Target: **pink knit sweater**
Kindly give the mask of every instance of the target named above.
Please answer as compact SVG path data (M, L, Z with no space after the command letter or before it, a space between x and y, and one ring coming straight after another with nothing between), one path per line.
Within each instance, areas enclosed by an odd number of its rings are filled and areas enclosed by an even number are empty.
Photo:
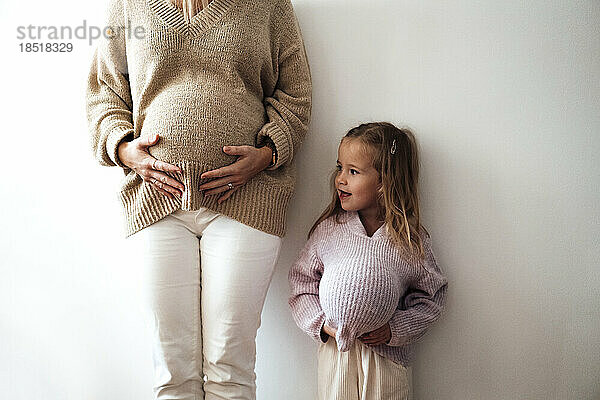
M291 294L289 301L295 321L299 327L317 341L321 341L320 333L324 322L337 330L336 340L339 351L348 351L360 335L379 328L389 321L392 337L388 344L373 346L373 351L397 363L407 366L413 360L414 344L440 315L445 304L447 288L447 279L437 264L432 249L429 235L424 228L421 233L424 237L425 261L420 262L396 247L386 233L385 223L369 238L357 212L345 212L341 217L341 223L336 223L334 215L320 223L313 233L290 270L289 275Z

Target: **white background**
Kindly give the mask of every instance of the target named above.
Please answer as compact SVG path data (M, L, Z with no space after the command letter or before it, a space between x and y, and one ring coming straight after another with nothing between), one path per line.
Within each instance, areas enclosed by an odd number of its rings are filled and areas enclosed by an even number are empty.
M386 120L414 128L420 142L422 161L421 189L424 220L432 235L438 260L450 280L447 311L419 346L414 371L415 400L463 399L591 400L600 398L600 278L599 267L600 165L600 3L596 1L421 1L295 0L294 4L303 31L314 83L314 108L312 128L297 160L299 174L296 195L289 211L289 230L265 307L258 339L258 399L263 400L308 400L316 395L315 344L295 327L287 307L287 272L302 246L308 229L328 201L327 176L335 164L337 144L347 129L363 121ZM83 94L93 47L84 40L71 40L76 50L65 54L20 53L16 32L17 25L101 25L105 0L103 1L1 2L2 63L0 104L2 112L0 203L0 398L15 400L126 400L151 398L152 370L149 340L139 312L136 248L124 238L116 192L122 172L97 165L89 148Z

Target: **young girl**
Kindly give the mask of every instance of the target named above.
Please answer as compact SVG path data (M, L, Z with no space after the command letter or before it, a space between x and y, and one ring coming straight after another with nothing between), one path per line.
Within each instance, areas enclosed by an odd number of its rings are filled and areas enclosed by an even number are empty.
M447 280L435 260L428 232L421 226L418 197L418 158L415 138L409 130L397 128L389 122L361 124L350 130L341 141L338 151L337 170L332 177L333 200L311 228L308 241L289 273L291 296L289 302L297 325L319 343L318 358L318 399L323 400L359 400L408 399L410 387L407 368L411 362L415 343L440 315L445 303Z

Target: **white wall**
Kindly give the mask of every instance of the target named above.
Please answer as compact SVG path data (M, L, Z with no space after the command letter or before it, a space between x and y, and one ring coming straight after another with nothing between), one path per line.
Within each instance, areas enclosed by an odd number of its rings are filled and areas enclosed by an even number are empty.
M314 120L298 161L298 187L288 218L290 228L267 301L258 340L258 393L261 400L303 400L315 398L315 345L294 326L287 308L287 271L304 242L304 235L329 198L326 175L334 165L338 140L349 128L362 121L387 120L412 127L420 140L422 154L422 207L439 261L450 279L448 310L420 345L414 371L415 400L464 399L591 400L600 398L600 280L599 265L600 167L600 3L596 1L357 1L295 0L295 5L304 35L314 81ZM67 54L20 54L16 38L16 25L80 25L83 19L100 26L103 2L62 1L0 4L2 67L2 178L0 182L0 397L14 400L149 399L152 373L148 339L139 313L137 270L132 244L122 238L120 210L115 198L120 172L96 165L89 152L82 97L92 49L84 40L74 40L75 50Z

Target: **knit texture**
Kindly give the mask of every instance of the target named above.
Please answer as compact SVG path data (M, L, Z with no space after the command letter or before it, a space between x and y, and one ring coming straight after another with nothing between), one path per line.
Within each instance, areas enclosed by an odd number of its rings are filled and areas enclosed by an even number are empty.
M317 342L321 341L321 328L325 324L337 329L336 340L339 351L346 352L352 347L359 336L389 323L392 336L388 344L373 346L373 351L407 367L412 360L415 342L422 337L430 325L438 319L444 307L447 289L447 280L436 261L431 246L431 240L426 230L422 229L426 257L422 262L396 246L388 235L385 223L369 238L356 211L342 213L340 224L332 216L321 222L311 236L288 273L291 292L289 301L296 324Z
M294 192L296 178L294 158L306 134L310 120L312 89L310 71L300 29L290 0L213 0L187 23L181 10L167 0L109 0L106 25L115 27L112 38L100 38L90 67L86 95L86 109L92 149L100 165L121 167L124 174L118 194L124 210L126 238L178 209L193 210L205 207L267 233L284 237L287 206ZM256 175L221 204L216 203L219 196L203 196L197 187L209 180L199 178L203 172L231 164L237 157L225 154L221 149L226 145L261 146L269 137L275 145L278 156L277 163ZM182 182L186 188L181 199L169 199L118 159L117 147L122 141L157 134L162 138L148 150L153 157L181 167L182 173L167 173ZM144 28L143 39L117 27Z

